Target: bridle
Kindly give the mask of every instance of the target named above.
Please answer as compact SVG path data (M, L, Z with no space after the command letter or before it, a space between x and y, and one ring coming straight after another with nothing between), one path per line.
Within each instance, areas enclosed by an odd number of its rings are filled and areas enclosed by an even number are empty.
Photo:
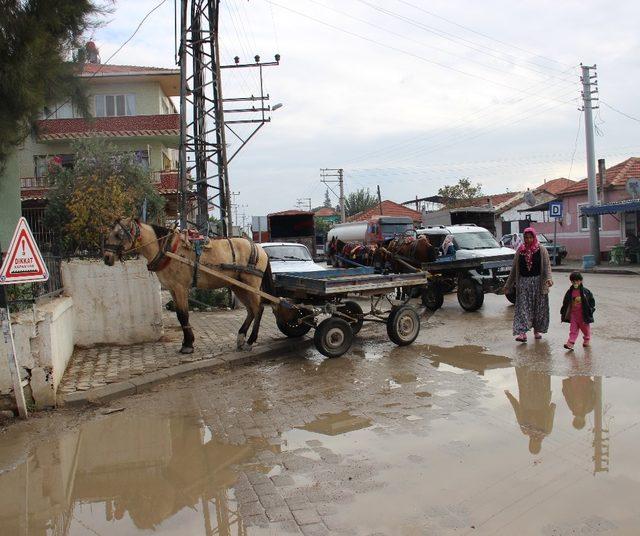
M115 220L113 226L114 230L117 224L119 225L126 238L131 242L131 249L133 249L141 234L141 230L139 225L135 219L131 219L131 229L124 226L121 220ZM123 253L125 253L124 248L124 239L120 239L120 243L116 245L108 243L104 245L104 251L109 251L121 258Z

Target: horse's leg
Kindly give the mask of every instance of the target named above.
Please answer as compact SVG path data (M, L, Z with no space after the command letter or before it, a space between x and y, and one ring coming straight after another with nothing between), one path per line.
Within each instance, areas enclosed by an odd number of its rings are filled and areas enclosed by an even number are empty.
M188 294L188 290L182 287L178 287L171 291L176 308L176 314L183 331L183 341L180 353L187 354L193 353L193 347L194 337L192 329L189 323Z
M244 290L236 289L236 296L244 305L247 311L247 317L239 329L237 337L237 349L239 350L244 347L248 330L255 317L254 310L251 305L251 297L248 292Z
M251 295L251 305L254 312L254 318L252 330L251 334L247 342L249 345L253 345L257 339L259 331L261 320L264 310L261 297L257 295Z

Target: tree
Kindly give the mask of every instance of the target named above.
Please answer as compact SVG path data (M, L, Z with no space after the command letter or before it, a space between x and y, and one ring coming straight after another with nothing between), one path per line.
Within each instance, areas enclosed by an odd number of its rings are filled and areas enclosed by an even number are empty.
M345 212L347 217L360 213L378 205L377 198L368 191L370 190L362 188L348 194L345 198Z
M332 207L331 200L329 195L329 191L327 188L325 191L325 195L324 200L323 207L330 208Z
M84 115L88 115L87 100L83 82L77 75L84 61L84 54L81 39L86 30L96 25L94 16L106 12L92 0L3 0L0 4L0 169L2 168L11 149L23 141L35 125L45 107L55 107L69 99Z
M53 231L57 242L65 252L75 252L79 250L98 252L102 249L102 241L116 218L127 216L138 216L146 197L148 220L162 222L164 214L164 200L156 191L150 179L149 173L136 159L135 155L130 153L118 153L115 147L103 140L83 140L71 146L76 156L73 169L62 168L58 159L54 156L49 163L48 178L53 185L48 195L48 203L45 214L45 222Z
M473 187L469 178L464 178L459 180L457 184L441 187L438 191L438 195L445 198L444 204L448 207L464 206L465 201L482 196L482 185L478 183Z

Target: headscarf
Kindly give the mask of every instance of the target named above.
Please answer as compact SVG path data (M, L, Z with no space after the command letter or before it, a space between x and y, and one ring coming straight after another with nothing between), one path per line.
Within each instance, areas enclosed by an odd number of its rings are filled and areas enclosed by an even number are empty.
M528 270L531 270L533 263L533 257L536 252L540 250L540 246L535 229L532 227L527 227L523 232L523 243L519 246L517 251L521 254L524 254L527 267ZM531 233L533 237L533 241L530 246L525 242L524 237L527 233Z
M520 246L522 243L522 239L521 239L519 234L515 232L512 236L512 246L514 250L518 250Z
M445 238L443 242L441 247L444 254L446 255L448 249L453 243L454 238L452 234L448 234Z

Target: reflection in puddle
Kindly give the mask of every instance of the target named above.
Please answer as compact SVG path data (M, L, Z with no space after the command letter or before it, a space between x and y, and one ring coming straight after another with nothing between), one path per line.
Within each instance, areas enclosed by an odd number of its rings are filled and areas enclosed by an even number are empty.
M426 344L425 349L427 353L427 357L431 360L434 367L438 368L442 362L443 363L459 369L475 371L484 376L485 370L512 367L511 360L507 357L489 354L485 353L485 349L479 346L468 345L464 346L446 347L440 347Z
M347 410L334 414L322 414L315 420L299 428L308 431L330 436L334 436L361 429L370 427L372 423L370 419L360 416L351 415Z
M3 534L122 534L145 530L167 533L241 534L245 531L230 489L238 475L233 465L251 460L256 449L256 444L233 445L216 440L209 428L192 419L178 418L129 418L123 414L85 424L77 432L64 434L55 441L39 446L26 461L11 471L0 475L0 524Z

